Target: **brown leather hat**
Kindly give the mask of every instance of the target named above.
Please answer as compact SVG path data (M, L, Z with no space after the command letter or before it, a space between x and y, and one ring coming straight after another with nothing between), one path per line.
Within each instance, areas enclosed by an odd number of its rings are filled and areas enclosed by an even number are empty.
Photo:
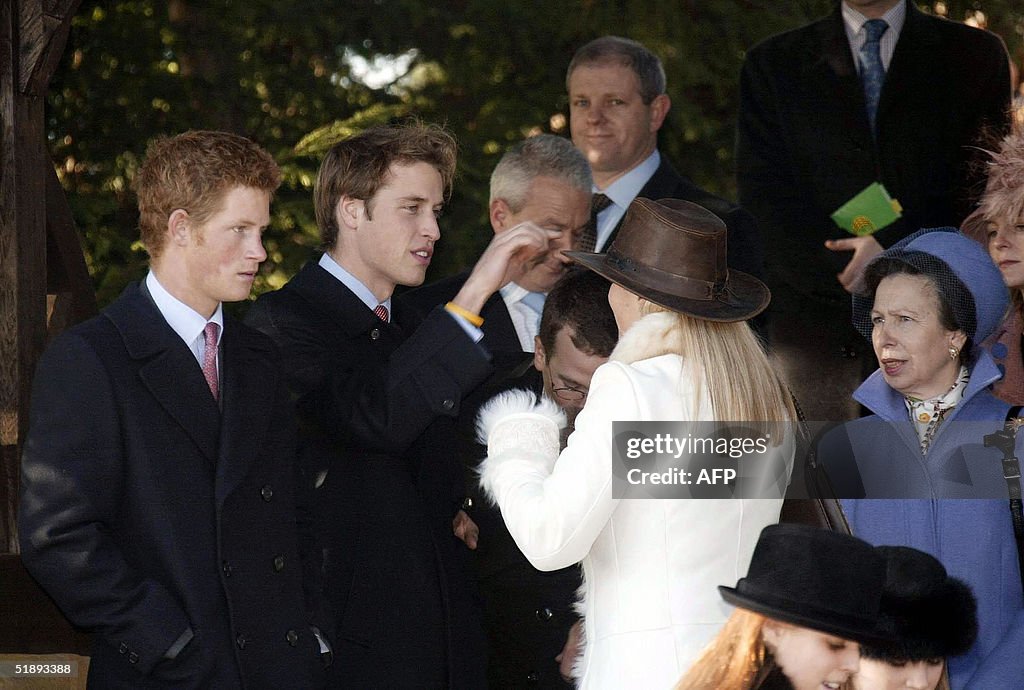
M570 259L660 306L698 318L714 321L731 322L749 319L764 310L770 301L770 293L764 283L748 274L727 268L727 230L723 221L705 208L690 202L673 199L651 200L637 197L630 205L617 235L605 254L573 251L565 253Z

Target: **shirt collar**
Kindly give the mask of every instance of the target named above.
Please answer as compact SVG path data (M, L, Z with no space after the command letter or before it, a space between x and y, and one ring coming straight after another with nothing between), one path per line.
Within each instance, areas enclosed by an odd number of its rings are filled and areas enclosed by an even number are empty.
M357 278L340 266L326 251L321 257L319 261L320 266L338 280L354 294L371 310L375 309L378 304L382 304L391 312L391 297L380 303L370 290Z
M603 193L615 204L625 210L654 174L660 165L660 152L656 149L644 161L616 180L605 189L601 190L594 186L593 191L597 193Z
M852 40L862 29L868 18L850 6L845 2L841 2L841 11L848 38ZM902 0L889 10L881 17L888 25L888 32L897 37L900 33L906 16L906 3Z
M922 451L926 453L938 427L944 420L948 412L954 408L964 397L970 378L967 367L961 366L959 373L952 387L942 395L923 400L905 396L905 404L911 420L915 427L922 447Z
M208 321L218 323L218 346L223 333L223 311L222 304L218 304L217 308L209 320L175 297L162 286L151 269L146 278L146 286L153 300L161 314L170 326L190 348L202 334Z
M515 303L520 301L523 297L527 295L529 291L514 282L509 282L499 290L502 297L507 303Z

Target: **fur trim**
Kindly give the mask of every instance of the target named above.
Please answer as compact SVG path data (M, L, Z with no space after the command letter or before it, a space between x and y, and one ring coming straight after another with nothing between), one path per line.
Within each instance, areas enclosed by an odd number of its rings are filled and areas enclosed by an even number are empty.
M525 414L536 414L551 420L561 431L567 424L565 415L555 402L545 396L537 397L531 390L513 389L499 394L487 401L480 409L477 416L476 431L478 441L485 447L492 432L498 423L511 416Z
M566 424L565 414L553 401L543 397L539 400L531 391L513 390L503 393L490 400L482 407L478 417L477 429L478 439L488 447L488 454L478 468L479 482L486 496L493 504L498 505L496 484L502 474L501 468L509 462L524 463L541 475L549 474L559 455L560 445L560 431Z
M633 324L620 339L609 359L628 364L666 354L678 354L681 350L681 342L678 317L672 312L656 312L644 316Z

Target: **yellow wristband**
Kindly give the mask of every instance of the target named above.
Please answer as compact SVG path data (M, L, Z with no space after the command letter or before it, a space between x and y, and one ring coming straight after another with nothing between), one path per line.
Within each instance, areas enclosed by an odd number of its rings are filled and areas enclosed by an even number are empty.
M449 302L445 305L445 309L452 313L460 316L467 320L469 323L478 328L482 326L485 320L480 316L469 311L457 305L453 302Z

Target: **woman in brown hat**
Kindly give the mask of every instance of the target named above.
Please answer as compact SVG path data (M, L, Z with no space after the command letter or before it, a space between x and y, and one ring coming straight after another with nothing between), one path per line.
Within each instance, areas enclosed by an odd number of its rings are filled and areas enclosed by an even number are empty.
M698 205L672 199L656 202L640 198L631 203L621 229L607 254L567 253L573 260L613 281L608 297L620 331L620 341L609 361L595 372L586 403L564 450L559 454L559 426L565 423L550 400L536 404L531 394L510 394L487 405L481 414L479 433L489 446L480 482L500 508L507 526L526 557L540 570L554 570L582 561L585 584L580 607L584 617L585 650L575 669L582 688L669 688L729 615L714 587L745 572L758 535L764 526L777 521L793 452L793 436L785 431L765 432L764 466L780 467L771 500L750 498L633 500L621 497L620 486L632 491L651 478L622 470L622 455L613 451L613 422L743 421L762 432L771 423L786 423L796 418L789 396L745 320L761 312L769 302L769 291L760 281L726 266L726 228L720 219ZM674 496L686 495L680 483L674 486L641 486L629 495L650 497L667 489ZM685 467L692 454L678 453L676 466ZM674 482L681 476L667 472L658 477Z
M878 620L886 573L886 561L872 546L855 537L802 525L783 524L766 527L759 537L747 575L739 580L735 587L718 587L723 599L737 607L723 628L677 686L675 690L819 690L843 688L860 666L860 644L891 642L890 633L879 631Z

